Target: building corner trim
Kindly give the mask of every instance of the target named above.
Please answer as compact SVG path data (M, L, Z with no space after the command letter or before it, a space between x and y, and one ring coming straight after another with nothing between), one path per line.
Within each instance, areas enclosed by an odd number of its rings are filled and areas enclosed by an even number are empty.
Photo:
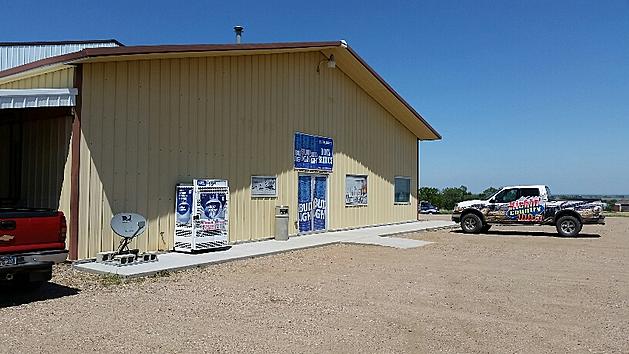
M74 87L78 92L76 96L76 104L73 110L72 135L72 140L71 149L72 153L71 168L70 206L70 228L69 251L69 260L78 260L79 222L79 191L80 154L81 134L81 120L82 74L82 64L76 66L74 73Z

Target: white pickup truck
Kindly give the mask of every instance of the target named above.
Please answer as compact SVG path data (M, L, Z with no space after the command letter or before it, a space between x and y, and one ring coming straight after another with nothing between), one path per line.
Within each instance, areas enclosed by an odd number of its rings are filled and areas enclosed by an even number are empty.
M457 204L453 211L452 220L460 224L464 233L478 233L488 231L492 224L515 225L554 225L561 236L574 237L579 234L584 224L605 224L602 212L604 205L601 201L580 201L576 200L564 201L552 201L549 187L542 185L529 185L527 186L513 186L505 187L487 200L475 200L465 201Z

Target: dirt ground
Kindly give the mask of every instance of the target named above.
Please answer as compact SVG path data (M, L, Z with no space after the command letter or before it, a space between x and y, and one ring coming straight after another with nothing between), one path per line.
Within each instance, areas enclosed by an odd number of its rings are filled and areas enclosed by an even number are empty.
M337 245L235 262L132 281L77 273L67 266L57 267L53 282L31 296L23 296L3 289L0 311L0 353L69 352L250 352L487 352L506 353L561 352L629 352L629 218L609 218L607 226L586 226L580 238L559 238L553 228L495 227L486 235L466 235L445 230L420 233L406 236L435 242L425 247L403 250L373 246Z

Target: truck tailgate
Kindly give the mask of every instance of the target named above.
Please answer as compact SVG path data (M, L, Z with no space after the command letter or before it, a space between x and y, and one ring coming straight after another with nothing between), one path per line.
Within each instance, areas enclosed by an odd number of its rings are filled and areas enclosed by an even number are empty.
M0 209L0 254L15 253L43 250L61 249L65 249L65 241L66 225L65 216L61 212L43 209Z

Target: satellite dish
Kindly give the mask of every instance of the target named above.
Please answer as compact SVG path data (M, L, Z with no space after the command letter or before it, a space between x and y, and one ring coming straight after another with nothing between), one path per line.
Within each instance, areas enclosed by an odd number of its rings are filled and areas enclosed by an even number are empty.
M134 213L120 213L113 216L110 223L112 229L115 233L121 237L129 240L141 234L145 231L146 227L146 219L142 215Z

